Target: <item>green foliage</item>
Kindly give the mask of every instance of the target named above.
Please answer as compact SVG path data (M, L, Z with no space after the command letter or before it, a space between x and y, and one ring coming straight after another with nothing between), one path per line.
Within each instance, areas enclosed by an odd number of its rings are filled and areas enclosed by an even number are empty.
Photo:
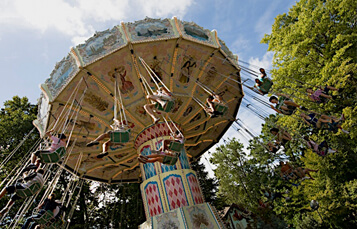
M357 117L357 38L357 15L356 10L357 0L307 0L298 2L290 9L289 13L277 16L272 27L272 33L265 36L262 42L269 44L269 50L274 52L274 69L271 71L275 90L290 95L295 102L321 114L340 116L342 112L346 118L342 125L343 128L350 131L349 135L341 132L333 133L326 130L315 130L303 123L299 115L299 110L292 116L273 115L267 118L262 130L261 135L251 140L247 152L239 142L234 139L218 149L213 155L212 162L218 166L215 172L220 184L219 192L225 195L230 203L242 204L264 219L265 211L260 211L255 200L259 199L265 201L269 204L272 214L283 220L294 228L353 228L356 224L357 205L356 198L357 156L356 129ZM304 180L297 188L279 177L279 160L289 161L294 167L316 169L320 171L311 174L315 180ZM305 89L328 85L345 89L341 92L332 92L337 98L331 99L325 104L319 104L309 101ZM268 130L273 127L279 127L289 132L294 139L284 146L284 151L273 154L267 150L266 144L274 139ZM339 151L324 157L319 156L306 147L303 137L308 136L320 144L325 139L331 147ZM289 199L279 198L272 201L262 195L262 188L275 192L287 193ZM312 210L309 205L311 200L317 200L320 204L318 212ZM264 222L270 223L268 219Z
M75 212L71 220L72 223L70 228L138 228L138 226L146 220L140 190L139 184L134 183L132 184L112 185L104 184L99 184L95 182L87 182L84 187L79 200L75 208L79 210Z
M30 104L26 97L21 98L15 95L12 99L4 102L4 107L0 111L0 158L0 163L4 162L4 160L20 143L31 131L34 127L32 121L36 119L37 111L37 106ZM28 138L24 143L4 166L0 171L0 181L2 182L16 166L19 161L25 156L29 156L31 152L29 151L38 139L39 135L35 129L28 137ZM6 197L0 200L0 206L4 206L8 200ZM14 206L11 210L10 214L15 214L19 206ZM4 185L6 185L5 181Z

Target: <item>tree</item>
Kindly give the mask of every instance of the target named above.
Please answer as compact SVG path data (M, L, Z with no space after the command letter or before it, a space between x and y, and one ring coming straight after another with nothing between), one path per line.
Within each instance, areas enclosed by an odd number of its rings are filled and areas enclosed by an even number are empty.
M15 95L11 100L4 101L4 107L0 111L0 159L1 157L0 163L4 162L2 169L1 167L0 178L1 181L8 181L9 180L4 180L16 166L17 163L25 156L30 155L30 150L40 136L36 130L32 131L34 127L32 121L36 119L37 111L37 106L30 104L26 97L21 98ZM30 134L27 139L11 158L8 162L3 161L20 143L28 134ZM11 209L11 213L14 213L19 207L15 206ZM3 206L7 200L3 199L0 202L0 206ZM3 184L6 185L6 182Z
M245 153L240 142L232 141L225 146L220 147L212 160L219 167L215 171L220 184L219 190L228 196L229 201L239 201L257 214L254 207L254 198L263 198L256 185L250 184L258 184L266 186L273 190L289 191L289 200L273 200L272 209L276 215L283 218L285 222L297 228L350 228L356 225L357 203L355 198L356 194L357 160L357 145L355 139L357 135L356 123L357 119L357 95L356 91L357 83L357 45L356 41L357 35L356 27L357 23L356 10L357 0L308 0L297 2L287 14L278 15L272 28L272 33L264 37L263 42L269 44L269 50L274 52L274 68L271 72L275 91L280 91L291 96L295 101L320 114L337 115L344 114L347 120L343 124L343 128L350 131L349 136L339 131L337 134L326 130L316 130L304 124L298 114L302 111L297 110L294 115L288 116L279 115L268 117L262 131L261 135L251 140L249 147L250 153ZM297 187L283 181L277 174L279 169L277 160L287 160L296 167L306 167L320 170L312 176L316 179L304 181ZM268 130L273 127L282 128L290 133L293 139L283 147L283 155L273 154L267 151L264 146L272 139ZM305 90L310 87L315 87L329 85L344 89L342 93L333 92L337 97L324 104L310 103ZM319 143L326 139L331 147L337 148L338 152L324 157L320 157L307 148L302 138L307 135ZM320 205L319 211L323 217L323 222L317 213L312 211L309 204L312 199L319 201Z

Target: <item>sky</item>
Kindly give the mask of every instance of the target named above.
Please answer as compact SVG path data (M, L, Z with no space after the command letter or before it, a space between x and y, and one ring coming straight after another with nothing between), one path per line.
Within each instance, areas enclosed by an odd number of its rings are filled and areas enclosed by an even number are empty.
M55 64L65 57L72 47L82 43L97 31L102 31L124 22L131 22L149 17L156 18L171 18L175 16L184 21L192 21L209 30L217 30L219 36L233 53L238 55L238 58L255 66L271 69L273 54L267 51L267 45L259 43L264 35L271 33L271 27L277 14L287 13L295 1L289 0L99 0L0 0L0 76L1 80L0 89L0 104L16 95L28 97L31 103L36 103L41 92L38 86L47 79L54 68ZM238 117L255 132L259 133L261 121L248 110L242 107L239 112ZM247 141L231 127L224 137L225 139L235 137ZM208 164L205 158L209 159L210 154L205 154L201 160L205 162L207 170L212 174L213 165Z

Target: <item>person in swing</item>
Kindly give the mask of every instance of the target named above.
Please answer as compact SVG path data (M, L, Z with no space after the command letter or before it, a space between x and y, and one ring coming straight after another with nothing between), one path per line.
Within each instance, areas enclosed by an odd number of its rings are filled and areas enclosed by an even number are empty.
M325 141L319 144L312 140L307 136L305 136L304 139L305 140L308 147L309 148L318 155L321 156L325 156L330 153L334 153L337 152L337 151L329 147L327 142Z
M53 212L53 216L52 220L55 220L58 215L60 211L60 208L62 208L62 205L59 200L55 200L56 196L53 192L49 197L44 200L41 204L39 204L37 208L40 209L38 213L27 218L24 223L21 229L28 229L26 228L32 229L36 227L37 226L37 222L36 224L35 219L39 218L43 215L48 211L49 211Z
M280 145L275 142L274 143L270 142L268 142L267 147L268 150L273 153L277 153L279 151L280 147Z
M31 162L24 170L24 171L28 171L34 169L38 169L40 160L39 162L37 159L40 155L41 154L46 153L46 154L55 152L58 149L62 147L66 147L66 138L65 134L62 133L60 134L56 137L53 135L52 134L53 130L48 130L45 135L51 139L52 141L51 145L49 148L42 150L41 149L36 151L37 152L32 153L31 158Z
M339 119L333 116L329 116L322 114L321 114L319 118L318 115L316 113L312 113L307 115L305 113L301 113L300 116L306 124L310 125L315 128L320 129L324 127L328 127L328 131L329 130L333 132L337 132L339 128L341 131L347 134L349 134L349 132L348 131L343 129L340 123L340 122L345 120L343 113Z
M311 180L314 180L311 175L310 172L318 172L318 170L309 169L307 168L303 168L299 167L295 169L287 162L280 161L281 170L280 172L280 176L284 179L291 179L295 180L299 178L300 179L306 179L306 175L308 175Z
M113 130L121 130L125 131L125 129L121 124L120 126L119 120L115 119L114 118L114 122L111 126L112 130L107 131L107 132L100 135L97 138L90 142L85 146L90 147L97 145L99 145L100 141L104 140L105 139L109 139L102 144L102 154L101 152L98 156L97 154L97 158L102 158L108 155L109 154L108 151L109 147L113 145L120 146L124 146L124 144L122 143L115 143L110 140L110 137L113 132Z
M206 102L208 106L204 108L205 112L209 114L211 118L215 118L216 117L221 116L224 114L221 112L216 110L214 104L223 104L223 99L220 95L214 94L213 95L209 95L207 99L206 98Z
M185 139L181 132L178 130L173 134L171 134L171 139L167 139L163 140L162 144L159 150L158 151L152 150L152 155L145 156L141 155L138 158L139 162L146 164L147 163L161 162L162 164L173 165L177 162L178 157L180 156L180 152L176 152L171 150L168 148L170 143L173 142L177 142L181 144L184 144Z
M183 135L182 134L179 130L176 130L174 134L171 133L170 139L167 139L163 140L163 142L159 150L157 151L161 152L165 152L167 149L168 151L168 147L171 142L179 142L177 143L183 144L185 140Z
M179 152L166 151L164 152L155 151L155 152L159 152L158 154L154 154L145 156L141 155L138 157L138 161L144 164L148 163L152 163L159 162L166 165L175 165L181 153Z
M161 106L163 109L168 101L172 101L175 99L174 98L171 92L163 86L159 86L161 87L152 95L148 95L147 98L148 99L155 102L155 104L145 104L144 107L145 111L150 115L153 120L154 124L155 124L160 121L160 117L157 117L157 111L156 109L157 103L161 105Z
M317 103L326 103L327 101L327 99L335 99L338 97L335 95L330 95L328 94L330 90L334 91L338 91L340 94L343 90L343 88L340 88L338 89L331 86L325 86L325 87L323 90L321 87L317 90L315 91L311 88L307 88L306 91L308 94L309 95L309 99Z
M269 98L269 101L274 104L276 104L276 106L271 105L271 108L280 114L289 115L293 114L297 107L298 108L307 111L308 109L295 103L288 95L277 93L276 96L274 95Z
M264 69L262 68L259 69L261 73L260 77L255 79L255 83L254 88L256 88L261 95L264 95L268 93L270 89L273 84L271 80L267 78L267 75Z
M292 138L291 136L287 131L276 128L271 128L270 131L271 134L275 136L276 136L276 142L277 144L285 146L286 143L292 140Z
M11 198L7 204L0 212L0 217L2 217L11 207L15 202L16 200L23 199L15 192L18 190L24 190L29 188L36 183L40 185L41 188L37 191L40 191L43 186L44 182L44 177L43 179L44 171L42 168L38 169L34 172L23 178L23 182L8 186L3 189L0 194L0 199L4 197L7 194L13 194Z

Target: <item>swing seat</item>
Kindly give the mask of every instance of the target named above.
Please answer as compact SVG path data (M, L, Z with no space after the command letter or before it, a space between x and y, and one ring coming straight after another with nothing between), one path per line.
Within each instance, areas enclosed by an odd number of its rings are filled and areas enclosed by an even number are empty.
M184 144L179 142L171 141L168 146L168 150L177 152L181 152L184 146Z
M48 228L53 229L57 229L63 227L61 226L65 224L64 223L63 219L56 219L55 222L54 222L49 225L47 225Z
M44 225L48 223L54 216L52 211L48 210L46 212L42 214L39 218L34 218L34 219L36 222L37 223L41 225Z
M125 143L129 142L130 138L130 129L126 129L128 130L116 130L111 132L110 135L110 141L113 143Z
M38 192L42 187L39 183L35 183L33 184L29 187L25 189L17 189L16 192L17 195L22 198L26 198L32 196Z
M40 157L42 162L45 163L55 163L59 162L64 155L65 155L66 151L65 147L61 147L56 150L56 151L49 153L42 153L38 156Z
M168 100L170 101L166 101L164 107L162 107L160 103L156 103L155 106L156 109L160 111L166 112L167 113L172 111L175 105L175 101L173 100Z
M180 155L176 154L175 156L171 156L165 155L164 159L163 160L163 164L171 166L175 165L178 159L178 156Z
M213 102L213 103L215 110L222 113L222 115L225 115L226 111L227 113L228 107L228 106L224 104L220 103L217 103Z
M268 93L270 89L273 85L273 83L270 79L266 78L263 80L263 82L261 86L260 85L260 90L264 92L264 93Z

